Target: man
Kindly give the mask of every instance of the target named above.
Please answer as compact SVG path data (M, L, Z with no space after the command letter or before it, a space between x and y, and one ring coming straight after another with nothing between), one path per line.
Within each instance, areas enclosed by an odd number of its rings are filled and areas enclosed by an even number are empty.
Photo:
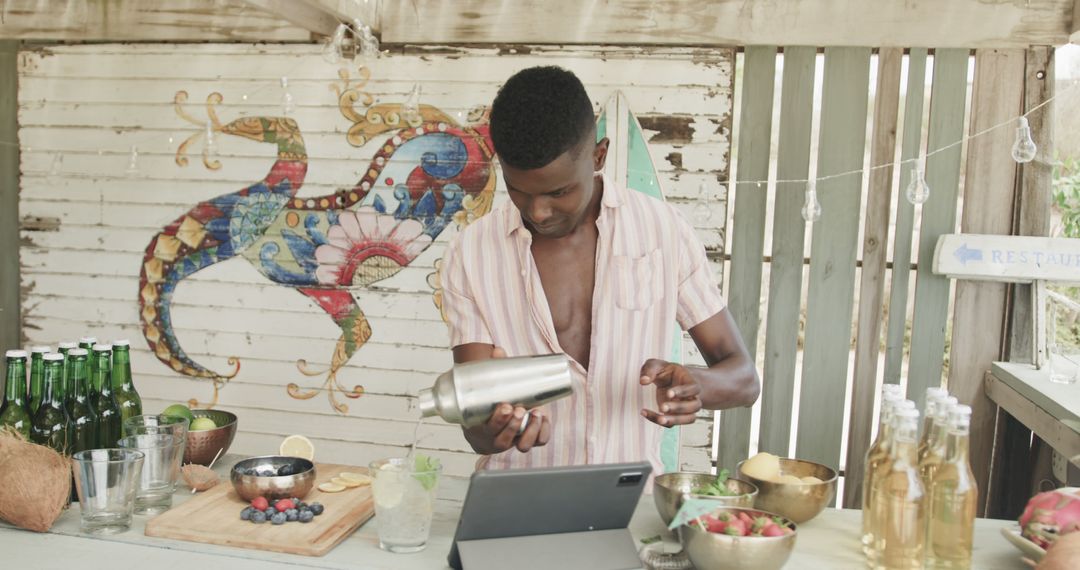
M491 134L510 200L464 230L448 248L442 270L443 298L456 363L496 357L564 353L570 357L575 394L534 411L522 435L517 433L527 410L501 403L488 423L464 431L473 449L483 455L480 468L516 468L649 460L657 473L663 472L659 450L663 427L693 423L698 410L752 405L760 391L757 373L712 278L704 249L685 220L670 205L614 184L602 176L609 140L597 141L592 105L578 77L559 67L535 67L514 74L500 90L490 112ZM691 369L663 360L672 347L673 319L690 333L710 367Z

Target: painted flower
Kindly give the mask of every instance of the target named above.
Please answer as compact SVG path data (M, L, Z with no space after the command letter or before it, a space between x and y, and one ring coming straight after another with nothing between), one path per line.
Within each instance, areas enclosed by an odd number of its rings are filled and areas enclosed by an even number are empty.
M393 215L379 213L374 208L365 207L354 211L346 211L339 214L337 225L331 226L327 233L327 243L316 248L315 256L317 263L316 276L320 284L346 286L365 286L392 276L406 266L432 243L432 238L424 233L424 225L415 219L396 220Z

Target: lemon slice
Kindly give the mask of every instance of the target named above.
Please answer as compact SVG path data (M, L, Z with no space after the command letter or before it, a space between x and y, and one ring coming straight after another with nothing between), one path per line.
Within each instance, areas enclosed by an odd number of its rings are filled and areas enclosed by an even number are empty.
M326 482L319 485L318 488L320 491L328 493L335 493L343 491L347 488L342 485L331 482Z
M298 457L313 461L314 453L314 447L311 441L303 435L290 435L284 439L280 445L279 450L280 455L294 457Z
M350 472L343 472L338 475L339 478L352 481L357 481L363 484L368 484L372 481L372 477L368 475L360 473Z
M373 482L372 487L374 500L377 506L386 509L391 509L397 506L402 500L406 489L403 479L397 474L381 474Z
M334 477L336 478L331 479L331 483L343 486L347 488L355 488L361 486L361 483L357 481L343 479L339 477Z

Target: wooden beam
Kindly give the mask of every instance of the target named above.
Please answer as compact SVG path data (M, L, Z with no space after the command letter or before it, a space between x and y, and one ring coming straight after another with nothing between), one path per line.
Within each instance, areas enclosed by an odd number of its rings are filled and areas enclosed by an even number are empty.
M0 253L0 299L0 351L22 346L21 329L20 293L21 289L19 245L19 180L20 166L18 140L18 67L17 62L19 41L3 40L0 44Z
M512 0L417 0L386 3L382 8L382 40L388 43L555 43L647 44L732 45L803 45L904 47L919 46L976 48L981 47L1027 47L1033 45L1061 45L1069 42L1074 0L1029 0L1025 2L989 2L978 0L908 0L904 2L867 2L863 0L804 0L796 1L668 0L547 0L543 2L523 2Z
M877 373L880 351L886 263L892 191L893 169L891 165L895 157L903 53L901 48L883 48L878 55L878 75L871 142L871 163L875 169L870 174L862 252L863 265L861 274L852 396L847 453L845 464L846 480L843 504L845 508L861 507L864 458L870 443L877 390Z
M1080 33L1080 0L1075 0L1072 9L1072 20L1069 29L1071 36L1071 41L1075 41L1080 38L1077 38L1078 33Z
M323 36L331 36L341 22L337 17L317 2L285 0L245 0L248 4L257 7L294 24L315 34Z

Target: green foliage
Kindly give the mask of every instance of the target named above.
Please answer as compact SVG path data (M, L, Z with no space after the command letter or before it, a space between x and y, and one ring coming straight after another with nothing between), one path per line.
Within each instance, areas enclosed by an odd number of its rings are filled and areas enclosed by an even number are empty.
M1080 238L1080 159L1072 157L1056 162L1053 172L1053 208L1060 215L1063 237Z

